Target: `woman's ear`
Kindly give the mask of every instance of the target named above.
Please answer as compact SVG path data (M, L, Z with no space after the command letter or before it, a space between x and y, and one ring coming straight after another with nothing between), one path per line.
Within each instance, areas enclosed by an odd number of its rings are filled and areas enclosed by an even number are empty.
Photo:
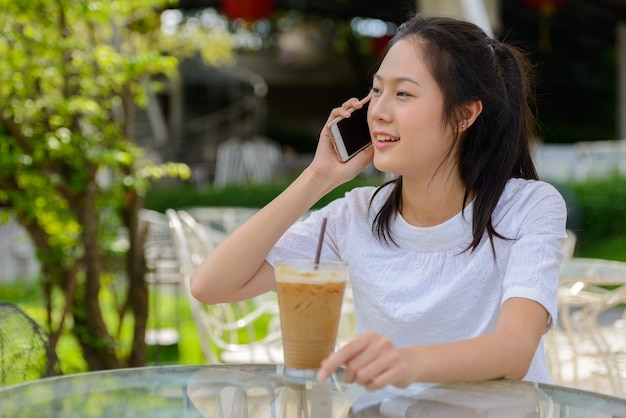
M458 128L460 132L464 131L470 127L475 121L482 111L483 107L482 105L482 101L476 100L463 104L461 107L460 118Z

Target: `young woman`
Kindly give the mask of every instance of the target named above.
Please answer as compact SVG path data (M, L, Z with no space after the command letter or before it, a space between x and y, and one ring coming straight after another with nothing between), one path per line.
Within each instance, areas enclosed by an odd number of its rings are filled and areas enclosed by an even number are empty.
M345 367L344 380L359 383L372 390L389 385L404 387L414 382L474 381L503 378L550 382L541 338L556 321L558 276L562 241L565 237L566 209L564 201L552 185L539 181L528 147L534 121L529 106L530 93L527 77L527 62L517 49L493 39L472 23L447 18L416 15L398 29L373 80L368 115L372 145L344 164L334 154L329 124L363 105L353 98L331 112L327 125L323 128L314 160L285 191L232 234L204 260L192 277L192 295L207 304L242 300L275 289L273 264L277 259L314 257L323 217L328 219L322 258L343 260L348 263L359 336L323 361L317 378L324 379L340 367ZM322 196L355 176L372 161L379 170L397 175L396 179L379 187L356 188L301 222L294 223Z

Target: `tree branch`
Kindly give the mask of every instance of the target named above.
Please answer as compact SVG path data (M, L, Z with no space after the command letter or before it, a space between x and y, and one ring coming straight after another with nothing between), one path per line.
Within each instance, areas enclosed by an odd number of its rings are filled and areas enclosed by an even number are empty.
M2 112L0 112L0 123L6 127L9 132L18 143L19 146L23 149L25 154L32 154L33 149L28 140L18 125L11 119L4 116Z

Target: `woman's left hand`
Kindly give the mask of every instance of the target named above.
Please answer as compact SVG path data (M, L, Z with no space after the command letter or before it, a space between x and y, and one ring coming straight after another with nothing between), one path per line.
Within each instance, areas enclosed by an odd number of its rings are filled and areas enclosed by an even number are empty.
M395 347L389 339L372 332L368 332L359 336L323 360L317 376L319 380L325 380L341 366L345 364L345 370L343 374L343 380L347 383L355 382L364 386L369 390L376 390L392 384L397 387L405 387L414 382L413 375L413 368L403 350Z

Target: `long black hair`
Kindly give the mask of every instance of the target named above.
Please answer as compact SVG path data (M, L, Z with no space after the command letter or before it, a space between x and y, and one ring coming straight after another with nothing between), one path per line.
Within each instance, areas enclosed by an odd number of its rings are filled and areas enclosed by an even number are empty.
M447 157L453 156L452 149L458 144L458 162L461 178L465 185L465 190L461 210L467 205L470 196L475 195L473 207L473 238L467 249L472 250L477 248L486 230L493 249L493 237L506 239L495 230L492 221L492 214L508 180L512 178L539 179L531 156L529 142L534 133L535 121L532 110L533 98L530 83L530 63L524 53L515 46L498 41L490 37L480 28L472 23L447 17L429 16L417 14L400 26L388 46L387 50L401 39L412 40L418 44L428 67L442 92L444 121L453 128L456 136ZM383 242L394 242L390 227L391 221L399 212L401 206L402 176L380 186L373 197L385 187L393 187L388 198L374 218L373 231ZM461 137L457 126L464 115L460 113L463 105L479 99L482 103L482 112Z

